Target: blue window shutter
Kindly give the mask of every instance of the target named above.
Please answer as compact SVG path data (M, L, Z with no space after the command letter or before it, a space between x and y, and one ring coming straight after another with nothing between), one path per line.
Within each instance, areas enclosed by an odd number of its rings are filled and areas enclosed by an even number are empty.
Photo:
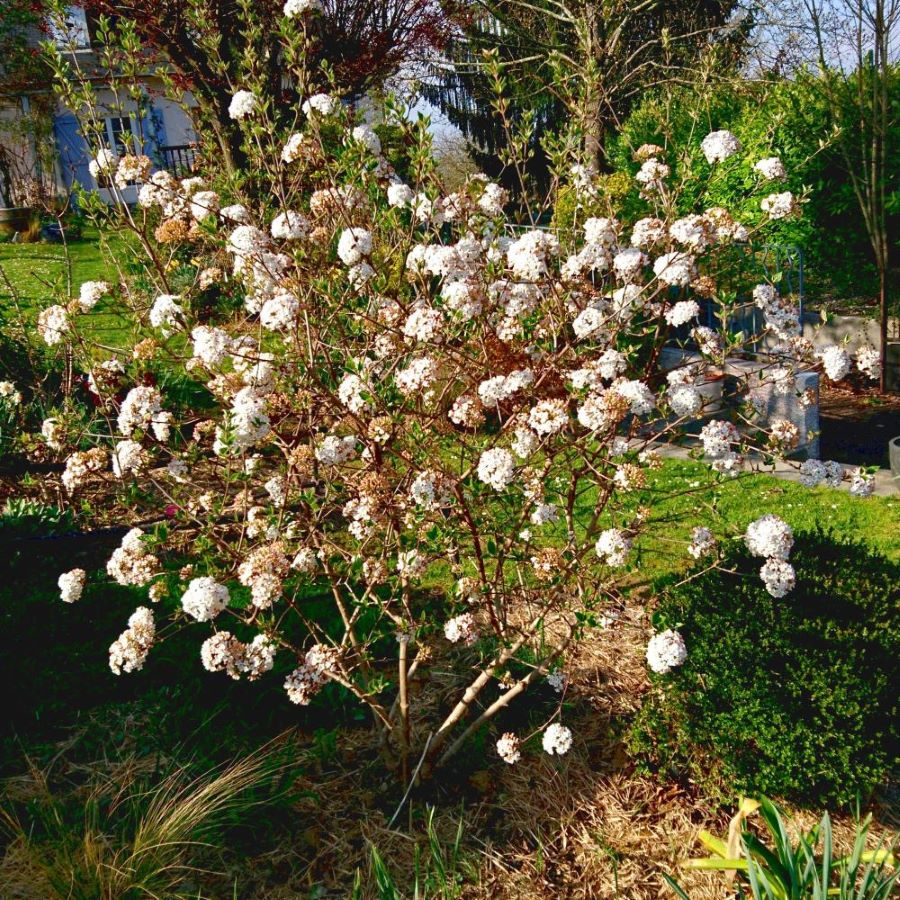
M80 132L77 118L72 113L64 113L56 116L54 120L54 133L59 154L62 173L65 185L69 190L76 182L89 191L95 187L94 180L89 171L89 157L87 145Z
M157 168L162 166L163 161L160 149L167 145L164 122L162 111L155 106L151 106L141 122L141 129L144 145L144 153L153 160L154 164Z

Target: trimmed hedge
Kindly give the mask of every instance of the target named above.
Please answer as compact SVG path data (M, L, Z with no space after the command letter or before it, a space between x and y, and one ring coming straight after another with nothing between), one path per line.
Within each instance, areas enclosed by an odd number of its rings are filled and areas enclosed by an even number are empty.
M799 803L848 805L885 781L897 755L897 716L900 687L900 566L859 543L821 532L797 534L791 561L797 572L797 587L780 601L769 596L758 575L762 560L749 555L741 540L726 549L719 567L676 587L674 578L663 589L655 620L656 628L678 628L687 643L688 661L679 669L654 679L654 689L647 697L629 735L630 749L648 764L670 777L689 777L712 789L785 797Z

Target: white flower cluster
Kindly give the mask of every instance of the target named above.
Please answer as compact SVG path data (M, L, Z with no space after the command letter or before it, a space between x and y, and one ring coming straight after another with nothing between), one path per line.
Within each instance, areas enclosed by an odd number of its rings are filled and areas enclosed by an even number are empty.
M86 451L77 451L69 456L66 461L66 466L61 479L64 486L70 495L75 489L86 482L91 474L99 474L107 468L109 461L107 454L101 449L96 447Z
M718 471L731 472L741 464L741 456L732 448L740 443L741 437L740 433L734 424L725 420L717 420L713 419L704 425L699 436L702 444L704 453L712 462L713 467Z
M573 741L573 736L571 730L560 723L554 722L549 725L545 730L542 737L542 745L545 752L551 755L565 755L571 748Z
M666 311L665 316L666 321L673 327L678 327L685 324L695 318L700 314L700 308L696 301L690 300L685 301L680 301L676 303Z
M156 628L152 611L146 607L139 607L128 620L128 627L109 648L109 663L111 671L117 675L140 671L155 640Z
M827 377L834 382L838 382L842 380L851 372L852 360L849 354L841 347L837 345L831 345L822 349L818 354Z
M138 474L146 468L147 456L141 444L131 439L126 439L116 443L111 454L113 473L117 478L123 478L130 474Z
M57 304L43 310L38 314L37 327L38 332L47 345L52 346L62 342L71 329L71 323L66 308Z
M151 326L160 330L164 336L168 337L177 329L184 318L184 311L179 302L180 296L164 294L157 297L150 309L148 317Z
M209 621L213 619L228 606L230 599L228 588L207 575L191 580L186 591L181 598L182 609L190 616L196 620L202 622Z
M881 370L881 355L878 350L870 346L863 346L858 349L855 355L855 359L858 370L870 379L875 380L879 378Z
M266 400L253 387L249 386L240 390L234 397L224 426L217 426L214 450L218 455L241 454L267 436L271 429L270 419L266 412Z
M356 454L357 439L352 436L341 437L334 435L328 435L316 446L315 456L318 461L329 466L337 466L352 460Z
M758 284L753 291L753 298L756 306L764 312L767 326L780 340L789 340L800 333L799 309L785 300L771 284Z
M0 402L4 402L13 407L21 405L22 400L22 395L16 388L14 383L9 381L0 381Z
M201 647L201 661L206 670L212 672L225 671L233 680L239 680L242 675L246 675L251 682L273 668L278 645L264 634L257 634L250 643L243 643L227 631L220 631L208 638Z
M90 174L96 179L104 175L111 175L115 169L118 162L118 157L115 152L107 148L101 148L89 163L88 166Z
M796 213L799 208L799 204L794 196L790 191L770 194L761 201L761 209L769 215L770 219L775 220L786 218Z
M559 253L558 239L550 232L539 230L533 230L525 233L510 245L506 252L507 261L511 270L515 277L528 282L537 282L549 276L549 261Z
M711 531L707 528L699 526L693 528L690 544L687 549L689 554L696 559L699 559L714 552L716 545L716 541Z
M339 101L330 95L325 93L318 93L309 97L302 105L302 110L305 115L311 118L318 116L326 117L335 113L339 106Z
M293 18L302 16L309 13L318 12L322 11L320 0L286 0L283 9L283 13L286 18Z
M779 157L767 157L760 160L754 164L753 169L758 173L766 180L783 180L787 174L784 166Z
M718 130L708 134L701 143L701 149L708 162L712 164L721 162L740 151L741 147L740 142L734 134L726 130Z
M654 273L663 284L675 287L688 287L695 276L695 260L692 255L679 251L675 251L661 255L655 260L653 266Z
M117 422L117 426L120 433L125 436L130 436L137 430L147 431L155 420L159 419L161 412L161 397L159 392L156 388L148 386L140 386L130 390L121 404Z
M506 763L512 765L520 761L521 757L520 742L514 733L508 732L502 735L496 742L496 750L501 759Z
M513 455L504 448L495 447L485 451L481 454L477 470L478 479L489 485L496 491L503 491L513 482L515 474L515 461Z
M646 659L651 671L657 674L665 674L684 663L688 655L686 645L682 636L678 631L671 629L653 635L648 643L646 654Z
M243 586L251 588L251 599L254 606L259 609L269 609L281 595L283 590L283 580L289 569L289 562L280 543L275 542L260 546L251 551L238 568L238 579Z
M314 697L328 681L330 676L337 672L339 656L337 649L321 644L315 644L305 655L303 663L287 676L284 687L291 702L300 705L308 705Z
M874 491L875 485L874 475L859 466L850 473L850 483L849 490L852 495L857 497L864 498L871 496Z
M86 579L86 571L80 568L76 568L60 575L58 581L58 585L60 589L60 597L63 602L68 603L73 603L80 599L82 594Z
M793 587L796 580L794 569L787 561L794 542L792 530L788 524L774 514L768 514L749 524L745 534L745 544L753 555L768 558L760 572L761 577L770 595L776 598L783 598Z
M621 529L611 528L601 532L595 544L595 552L606 564L612 567L622 567L626 562L633 542Z
M259 105L259 101L257 97L253 92L246 90L238 90L233 96L230 102L228 110L229 115L232 120L241 120L252 116L257 110Z
M119 584L124 586L133 585L140 586L148 584L159 571L159 559L149 552L143 539L145 535L141 529L133 528L124 536L120 546L113 553L107 564L107 573Z
M78 301L80 309L84 312L88 312L93 309L102 297L110 293L111 289L107 282L99 281L87 281L82 284L80 288Z
M444 634L447 640L452 643L461 643L467 646L472 645L478 638L478 631L473 613L463 613L446 621L444 625Z

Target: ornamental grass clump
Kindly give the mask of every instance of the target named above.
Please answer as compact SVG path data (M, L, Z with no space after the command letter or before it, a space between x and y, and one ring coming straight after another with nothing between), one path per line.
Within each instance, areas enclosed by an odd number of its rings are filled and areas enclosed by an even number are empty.
M546 206L564 185L579 196L576 229L558 234L532 225L545 209L532 209L524 226L508 218L507 192L480 174L448 193L436 173L427 128L388 100L378 129L356 123L352 110L327 92L327 74L306 65L314 6L279 21L285 72L307 98L297 109L280 107L249 54L241 71L225 72L234 89L230 115L244 136L245 168L237 180L206 170L180 180L165 171L152 172L139 188L136 207L82 198L101 228L125 230L147 258L138 278L124 272L111 294L131 325L134 343L116 349L91 342L84 304L62 296L42 313L37 328L50 349L73 354L87 371L93 424L75 435L52 423L66 502L115 508L135 526L107 567L112 580L146 589L147 599L109 650L114 673L135 672L152 664L154 647L181 626L196 632L197 660L218 678L281 679L285 702L305 706L335 684L368 708L403 776L431 772L536 682L565 667L595 609L614 606L640 545L665 525L649 507L631 510L625 500L659 461L653 445L678 438L687 424L712 413L700 385L720 375L726 355L752 350L759 336L728 329L738 294L749 297L757 280L734 268L732 248L752 235L723 208L679 218L661 147L640 168L641 215L627 218L603 199L572 140L548 147L558 174ZM715 473L735 477L751 452L771 457L792 451L800 437L762 415L757 393L771 368L782 370L785 391L796 391L793 371L821 365L800 335L796 309L772 289L766 326L780 343L734 391L737 403L704 426L700 444ZM562 722L548 721L541 742L506 734L498 752L507 762L540 745L553 755L565 755L576 736ZM428 705L410 692L410 677L438 664L452 675L449 703ZM757 205L770 191L727 133L714 139L716 165L743 166ZM60 92L72 109L96 108L89 82L56 55ZM665 369L662 351L673 343L693 350L682 362ZM250 41L264 29L246 3L241 12ZM116 169L87 121L97 163ZM714 303L718 317L700 325L701 304ZM801 197L778 203L779 214L796 214ZM674 666L684 658L674 640L663 655Z
M728 545L714 567L703 561L686 579L664 589L654 617L658 627L677 628L687 651L682 666L654 667L653 688L647 696L631 733L631 749L666 775L695 778L709 788L763 793L811 804L851 804L858 798L866 799L887 778L897 751L897 660L900 656L900 626L895 615L900 566L859 543L820 532L794 534L767 515L741 540ZM787 593L759 580L760 555L768 556L764 569L791 550L791 585Z

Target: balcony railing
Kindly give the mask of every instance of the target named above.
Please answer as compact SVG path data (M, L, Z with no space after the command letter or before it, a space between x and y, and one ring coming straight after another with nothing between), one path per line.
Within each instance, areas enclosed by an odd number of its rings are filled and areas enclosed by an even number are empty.
M161 146L159 150L162 167L175 177L184 177L193 174L196 156L196 149L194 145L187 144L181 145Z

